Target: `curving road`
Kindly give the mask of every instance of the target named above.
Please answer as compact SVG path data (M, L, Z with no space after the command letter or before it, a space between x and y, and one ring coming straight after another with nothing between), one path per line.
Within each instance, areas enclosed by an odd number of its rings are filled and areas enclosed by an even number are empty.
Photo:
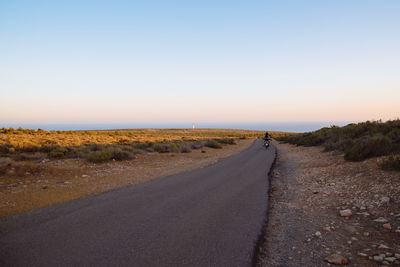
M275 158L275 147L270 147L267 151L262 145L261 139L257 141L247 150L213 165L183 174L171 176L153 181L112 191L95 196L88 197L0 219L0 266L251 266L254 247L263 225L267 210L268 180L267 175Z

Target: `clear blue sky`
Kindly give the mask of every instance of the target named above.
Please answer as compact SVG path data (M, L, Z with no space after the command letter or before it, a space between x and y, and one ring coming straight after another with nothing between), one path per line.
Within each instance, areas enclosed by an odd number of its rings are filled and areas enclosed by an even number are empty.
M400 116L400 0L377 1L305 1L208 1L34 1L2 0L0 4L0 123L41 123L222 122L309 121L358 121L372 119L392 119Z

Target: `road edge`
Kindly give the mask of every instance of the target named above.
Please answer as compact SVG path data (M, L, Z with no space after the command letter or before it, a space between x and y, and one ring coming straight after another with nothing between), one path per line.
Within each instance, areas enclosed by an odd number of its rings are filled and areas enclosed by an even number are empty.
M259 260L261 253L263 253L262 249L266 243L267 242L266 237L269 216L270 214L270 208L272 188L271 187L273 175L273 171L275 167L278 155L277 143L275 142L274 141L275 152L274 159L270 168L267 175L268 180L267 201L267 208L265 212L265 216L264 220L262 224L262 229L261 229L254 247L252 259L251 266L260 266Z

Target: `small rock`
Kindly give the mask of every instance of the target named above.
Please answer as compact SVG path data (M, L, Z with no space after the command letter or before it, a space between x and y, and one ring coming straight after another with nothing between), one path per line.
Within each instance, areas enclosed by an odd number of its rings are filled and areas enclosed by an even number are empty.
M340 216L344 217L348 217L352 216L352 211L350 209L346 209L344 210L340 210Z
M389 203L390 202L390 198L386 196L382 196L384 197L381 197L380 201L383 203Z
M366 210L366 207L365 206L361 206L360 209L361 210Z
M322 236L321 232L317 231L315 234L315 236L320 238Z
M338 254L332 254L328 256L325 258L325 262L326 261L333 264L340 265L347 264L348 262L348 260L344 257Z
M365 257L369 256L366 254L361 252L357 254L360 256Z
M363 235L365 236L369 236L371 234L368 232L364 232Z
M380 223L384 223L388 222L388 220L382 217L378 218L372 221Z
M386 257L385 260L389 262L393 262L397 259L394 257Z
M351 237L351 240L356 241L357 241L359 240L355 237Z
M48 186L43 186L42 189L48 189Z
M378 247L378 249L389 249L389 247L383 244L380 244Z
M384 228L390 230L393 228L391 227L390 223L386 223L382 225L383 227Z
M309 238L305 241L310 242L311 242L311 239Z
M400 253L395 253L394 256L398 259L400 259Z
M323 230L327 232L331 232L331 227L327 226L328 227L324 227Z
M83 173L82 178L85 178L89 176L85 174L84 174Z
M379 256L377 255L375 256L373 256L373 260L378 262L382 262L384 259L384 257L380 255Z

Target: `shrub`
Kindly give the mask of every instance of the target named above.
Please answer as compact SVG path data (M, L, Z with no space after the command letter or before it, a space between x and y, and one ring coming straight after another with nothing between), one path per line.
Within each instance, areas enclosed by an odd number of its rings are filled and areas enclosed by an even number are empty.
M190 144L186 144L182 146L181 147L180 152L183 153L190 153L192 151L190 146L188 145Z
M90 152L86 156L87 161L94 163L97 163L106 162L114 159L119 161L132 159L134 156L132 152L122 150L119 148L114 148L110 147L102 150Z
M378 166L382 168L382 169L389 170L395 170L400 171L400 155L394 156L392 155L390 156L382 161L383 162L378 163Z
M357 142L354 143L353 146L348 147L345 151L345 155L344 156L346 160L356 161L360 161L370 157L381 156L387 154L391 152L391 142L389 138L384 136L376 136L370 137L363 138Z
M378 121L371 122L369 121L362 123L354 124L350 124L343 127L331 126L333 127L326 127L316 131L312 132L283 136L281 136L277 139L282 142L305 146L312 146L323 145L326 151L330 151L335 150L344 152L346 160L359 161L371 157L386 155L400 152L400 119L396 120L384 122Z
M99 163L108 161L112 160L112 154L110 151L106 150L102 151L96 151L89 153L86 157L87 161L94 163Z
M161 143L159 143L154 145L154 151L158 152L159 153L167 153L171 152L170 149L169 145L167 144Z
M222 147L223 146L216 141L214 140L208 140L205 144L206 147L208 147L216 149L221 149Z
M67 154L68 150L66 148L62 147L56 147L56 148L52 150L49 153L48 151L48 156L51 158L64 158Z
M198 141L197 141L193 143L192 142L191 148L194 149L200 149L204 146L202 142Z

